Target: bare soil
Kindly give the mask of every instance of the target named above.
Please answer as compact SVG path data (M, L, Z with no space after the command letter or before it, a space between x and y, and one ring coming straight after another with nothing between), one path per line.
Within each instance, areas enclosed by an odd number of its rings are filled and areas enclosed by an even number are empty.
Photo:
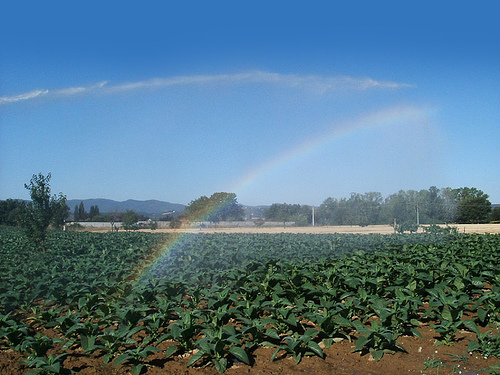
M235 362L225 373L229 375L258 374L273 374L277 375L296 374L315 374L319 375L342 374L361 374L384 375L417 374L493 374L492 369L500 365L500 359L492 357L485 359L476 353L472 354L467 353L468 339L475 336L465 330L457 335L458 341L452 345L435 346L435 332L427 325L422 325L419 330L422 334L423 338L402 337L397 341L403 345L407 352L398 352L394 354L386 354L378 363L368 354L353 353L354 341L344 340L324 349L325 358L313 357L305 357L297 366L291 356L282 355L275 361L270 360L274 348L261 348L253 353L253 362L251 366ZM159 347L163 352L155 353L147 358L142 374L157 375L161 374L190 375L214 375L218 373L212 364L190 367L186 367L190 354L166 359L164 352L169 343L162 343ZM66 373L78 373L84 375L129 374L130 370L127 365L114 367L110 364L104 364L98 352L91 355L84 354L80 350L68 352L68 356L64 359L63 368ZM11 350L1 350L0 355L0 374L15 375L25 374L29 369L20 363L23 358L20 354Z

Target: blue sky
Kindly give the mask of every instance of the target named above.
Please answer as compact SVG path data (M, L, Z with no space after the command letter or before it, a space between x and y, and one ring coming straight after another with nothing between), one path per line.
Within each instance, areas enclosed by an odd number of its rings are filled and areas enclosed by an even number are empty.
M229 2L137 3L65 2L39 3L22 1L2 6L0 24L0 199L30 197L24 187L33 174L52 172L52 192L62 192L70 199L101 198L118 199L156 199L186 204L192 200L217 191L236 192L239 203L253 205L281 202L320 205L327 197L345 198L352 192L379 191L385 196L401 190L474 186L489 194L492 203L500 203L500 29L493 1L461 5L454 2L350 2L346 4L330 2Z

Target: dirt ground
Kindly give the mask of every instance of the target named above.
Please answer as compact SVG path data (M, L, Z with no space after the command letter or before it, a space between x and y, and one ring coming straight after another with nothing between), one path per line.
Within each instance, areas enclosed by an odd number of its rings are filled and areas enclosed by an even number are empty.
M465 375L482 374L498 374L495 369L500 370L500 359L492 357L486 359L477 353L467 354L468 339L475 337L471 333L463 331L458 334L458 342L448 346L435 346L435 333L427 324L419 328L423 338L402 337L397 340L408 351L387 354L378 362L373 359L370 354L353 353L354 341L344 340L324 349L325 358L313 357L305 357L297 366L290 356L279 355L276 361L270 361L274 348L261 348L253 353L253 362L250 366L240 363L234 363L225 373L229 375L258 374L265 375L271 374L276 375L301 374L327 375L334 374L344 375L351 374L393 375L410 374L425 374L432 375L461 374ZM177 375L214 375L218 373L211 363L202 365L186 368L190 355L179 356L174 358L165 358L164 351L170 343L164 342L159 347L162 351L149 356L141 373L152 375L168 374ZM130 374L130 369L127 365L114 367L110 364L104 364L98 352L90 355L70 350L63 363L63 373L78 373L83 375ZM0 374L9 375L24 375L29 369L18 362L22 359L18 353L11 350L1 350L0 355Z
M193 228L171 229L157 229L153 232L178 233L232 233L309 233L313 234L336 233L371 234L369 233L388 234L394 233L393 227L386 225L370 225L365 227L357 226L335 226L281 227L253 227L213 228ZM456 227L460 233L500 233L500 224L451 224L450 227ZM424 231L420 227L419 232ZM149 230L142 230L148 232L152 232Z

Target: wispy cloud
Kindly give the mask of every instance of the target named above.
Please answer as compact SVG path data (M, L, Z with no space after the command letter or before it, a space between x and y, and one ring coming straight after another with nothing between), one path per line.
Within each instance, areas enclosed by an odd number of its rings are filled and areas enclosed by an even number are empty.
M285 87L312 90L320 94L337 91L362 91L374 89L397 89L415 87L410 84L387 81L381 81L365 77L361 78L345 76L339 76L333 77L329 76L311 75L305 76L258 71L253 71L244 73L230 74L182 76L163 78L109 85L105 81L89 86L73 87L54 90L36 90L20 95L0 97L0 105L34 99L38 97L50 95L62 97L91 92L99 92L109 94L128 91L163 88L177 86L220 84L245 84L254 83L280 85Z
M25 100L33 99L40 96L46 95L49 91L50 90L36 90L23 94L12 96L0 97L0 105L5 104L12 103Z
M86 92L97 89L103 88L107 83L107 81L102 81L104 82L97 83L97 84L86 87L74 87L63 89L55 90L53 93L57 95L69 96L78 94Z
M413 87L413 85L388 81L379 81L369 78L358 78L345 76L335 77L312 75L305 76L293 75L288 75L276 73L259 71L254 71L250 72L233 74L209 75L185 76L166 78L157 78L149 80L122 84L113 87L109 87L109 90L116 91L124 91L148 88L157 88L175 86L213 84L213 83L224 84L266 83L280 85L295 88L313 89L321 92L345 90L365 90L377 88L395 89Z
M66 97L75 95L103 88L108 82L104 81L99 83L92 85L84 87L73 87L54 90L42 89L44 90L36 90L23 94L12 96L8 96L0 97L0 105L3 105L16 102L29 100L37 98L43 96L61 96Z

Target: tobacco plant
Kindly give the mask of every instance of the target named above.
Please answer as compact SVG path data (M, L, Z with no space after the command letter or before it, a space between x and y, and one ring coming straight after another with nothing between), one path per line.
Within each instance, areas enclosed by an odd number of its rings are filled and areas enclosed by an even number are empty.
M139 375L144 365L144 362L151 353L159 351L159 349L155 347L151 346L144 347L141 345L136 348L132 349L128 349L117 357L114 361L114 365L115 367L125 362L131 365L131 370L134 375Z
M478 352L482 354L486 358L492 356L500 358L500 333L498 329L494 335L492 330L481 333L477 325L471 320L468 320L464 322L467 328L476 334L477 340L470 340L467 350L471 353L474 352Z
M187 365L191 366L202 359L209 361L213 364L219 373L223 373L227 368L230 359L234 358L248 365L250 364L250 360L246 352L241 346L241 334L236 332L235 328L230 325L225 325L216 330L208 329L203 329L204 337L195 342L198 351L193 354Z
M3 346L16 350L20 349L23 343L27 338L31 337L32 332L31 327L11 317L11 312L8 313L0 317L0 347Z
M321 358L324 358L324 352L314 339L320 331L313 329L308 329L301 335L296 332L292 335L286 336L282 339L282 343L277 347L271 358L272 361L276 360L278 353L284 351L287 355L291 354L296 364L299 364L304 356L308 356L315 355Z
M393 331L377 322L377 320L373 320L370 327L365 326L358 320L354 320L352 323L357 332L360 334L356 342L354 353L359 351L363 353L369 352L376 361L380 360L385 353L393 353L397 351L401 351L406 352L406 349L396 341L399 335Z
M129 326L121 325L114 329L106 329L105 332L97 337L99 345L99 349L105 353L102 357L103 362L107 364L112 360L119 351L120 348L124 346L135 344L137 342L132 337L133 335L141 330L141 327L136 327L131 330Z
M22 362L31 368L36 367L25 374L27 375L32 375L41 373L46 374L59 374L62 370L61 365L64 359L67 355L67 353L63 353L56 356L50 353L47 357L43 356L34 358L30 360L26 360Z

